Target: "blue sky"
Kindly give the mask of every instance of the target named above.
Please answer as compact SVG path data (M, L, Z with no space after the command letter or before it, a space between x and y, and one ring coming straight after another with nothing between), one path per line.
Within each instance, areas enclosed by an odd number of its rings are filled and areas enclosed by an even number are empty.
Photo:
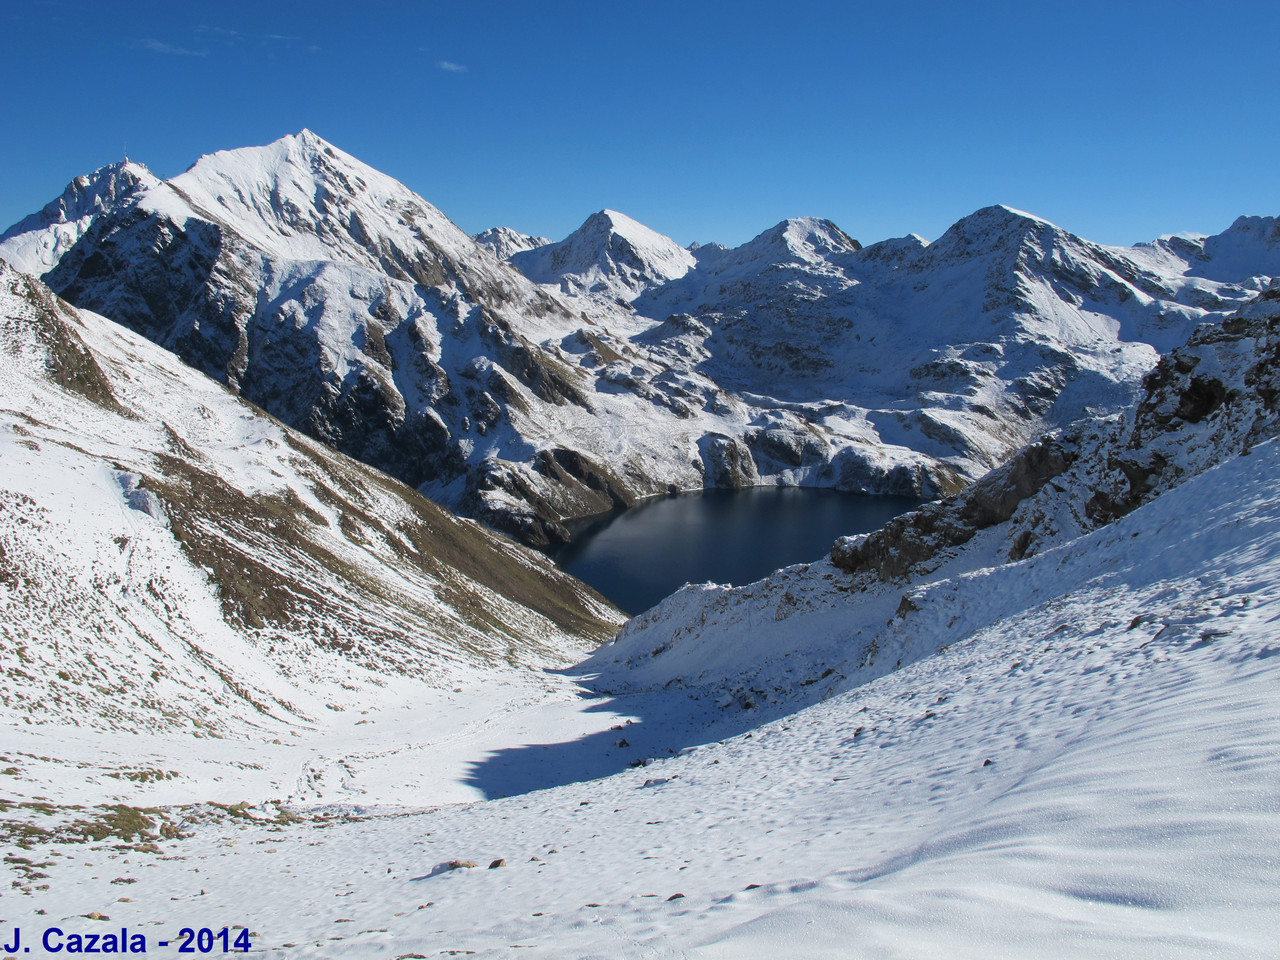
M1130 243L1177 231L1217 232L1240 214L1279 215L1280 77L1269 51L1280 30L1280 4L1243 2L910 3L774 2L475 0L464 2L252 2L107 4L77 0L15 0L0 11L1 224L6 226L56 196L70 178L128 154L164 178L179 173L205 152L267 142L306 127L413 188L470 233L498 223L559 239L603 206L617 209L680 241L741 243L787 216L827 216L864 243L915 231L933 240L959 217L991 203L1010 203L1102 243Z

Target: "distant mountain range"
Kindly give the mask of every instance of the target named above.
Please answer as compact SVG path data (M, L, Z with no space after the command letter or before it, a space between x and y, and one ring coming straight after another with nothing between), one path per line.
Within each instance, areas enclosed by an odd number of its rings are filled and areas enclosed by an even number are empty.
M933 244L913 235L863 246L827 220L788 219L734 250L712 244L690 250L614 211L601 211L557 244L500 227L469 238L426 200L307 131L269 145L215 153L167 182L134 163L115 164L72 182L60 198L2 234L0 257L43 280L69 303L103 314L150 338L288 424L419 489L444 505L537 545L565 538L564 521L671 491L777 483L934 497L964 488L1048 425L1116 410L1128 402L1159 352L1182 342L1198 323L1227 315L1280 273L1280 228L1274 218L1242 218L1217 237L1167 238L1125 249L1090 243L1029 214L993 206L962 219Z

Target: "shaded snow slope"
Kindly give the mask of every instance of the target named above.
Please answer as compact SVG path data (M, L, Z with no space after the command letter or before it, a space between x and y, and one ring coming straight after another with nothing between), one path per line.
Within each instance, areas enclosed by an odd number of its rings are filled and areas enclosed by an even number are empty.
M379 700L388 683L409 680L424 691L451 687L457 677L487 669L499 674L533 674L546 663L567 662L614 629L618 613L540 557L442 510L393 480L296 434L149 342L103 319L60 302L42 284L0 263L0 650L7 668L0 708L5 723L56 722L129 731L147 730L223 735L315 725L328 715Z
M1274 952L1274 863L1280 855L1280 811L1275 790L1280 733L1280 468L1274 386L1280 299L1260 300L1224 325L1204 327L1149 378L1142 402L1125 415L1057 443L1060 456L1031 456L913 522L916 553L898 570L844 543L839 566L826 561L792 568L750 588L684 590L583 667L589 687L639 691L591 702L596 713L618 717L617 730L555 735L529 710L525 729L511 723L507 748L477 751L473 774L497 786L516 769L561 767L649 735L697 707L718 720L719 739L608 777L489 801L414 811L373 806L280 809L259 789L247 807L190 806L148 811L141 827L109 809L7 804L0 825L27 848L5 865L16 881L8 921L24 929L87 930L91 910L158 940L185 925L245 925L266 957L355 957L473 951L473 956L616 957L1264 957ZM26 746L12 757L17 783L56 799L84 789ZM725 676L721 648L758 669L755 677ZM1146 476L1130 466L1147 449L1163 458ZM449 744L424 744L418 763L449 754ZM1111 491L1133 473L1123 506ZM729 696L740 679L753 705ZM353 772L370 758L347 754Z
M163 184L133 168L105 168L0 238L0 256L32 264L61 296L139 331L300 431L395 476L455 510L538 545L566 538L565 520L600 513L674 490L778 484L933 497L960 490L1048 426L1116 411L1130 401L1158 352L1181 342L1196 323L1224 315L1262 288L1277 262L1273 220L1247 217L1216 238L1168 239L1129 249L1099 247L1018 210L992 206L963 219L931 245L914 236L862 246L826 219L788 219L733 251L713 245L687 250L622 214L602 210L566 239L496 258L500 247L534 242L497 229L482 246L406 187L306 131L265 146L218 152Z

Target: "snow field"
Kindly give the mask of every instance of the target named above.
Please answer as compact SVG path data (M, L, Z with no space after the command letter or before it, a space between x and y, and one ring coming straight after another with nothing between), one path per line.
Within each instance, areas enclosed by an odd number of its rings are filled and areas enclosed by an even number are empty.
M740 735L609 777L491 801L395 812L373 806L330 808L334 819L281 824L227 821L193 826L190 839L163 842L164 857L65 846L50 871L49 888L17 902L55 919L98 910L145 932L246 922L268 957L374 957L470 949L491 956L604 957L1079 957L1273 956L1274 866L1280 855L1280 813L1274 757L1280 740L1276 613L1280 599L1280 451L1270 443L1205 473L1108 527L1018 564L959 579L933 595L967 625L967 638L881 679ZM607 703L614 716L658 717L664 705L636 696ZM454 858L475 861L479 867L432 873ZM120 904L116 875L136 878Z

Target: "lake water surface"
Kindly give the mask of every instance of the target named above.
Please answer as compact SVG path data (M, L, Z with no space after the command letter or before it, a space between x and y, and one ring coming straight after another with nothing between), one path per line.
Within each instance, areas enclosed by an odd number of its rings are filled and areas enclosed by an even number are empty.
M567 572L582 579L630 615L643 612L687 582L712 582L742 585L760 579L779 567L825 558L833 541L841 536L874 531L891 518L918 506L921 501L906 497L866 496L819 488L761 487L737 491L710 490L647 501L630 510L569 524L574 541L551 552L552 558Z

